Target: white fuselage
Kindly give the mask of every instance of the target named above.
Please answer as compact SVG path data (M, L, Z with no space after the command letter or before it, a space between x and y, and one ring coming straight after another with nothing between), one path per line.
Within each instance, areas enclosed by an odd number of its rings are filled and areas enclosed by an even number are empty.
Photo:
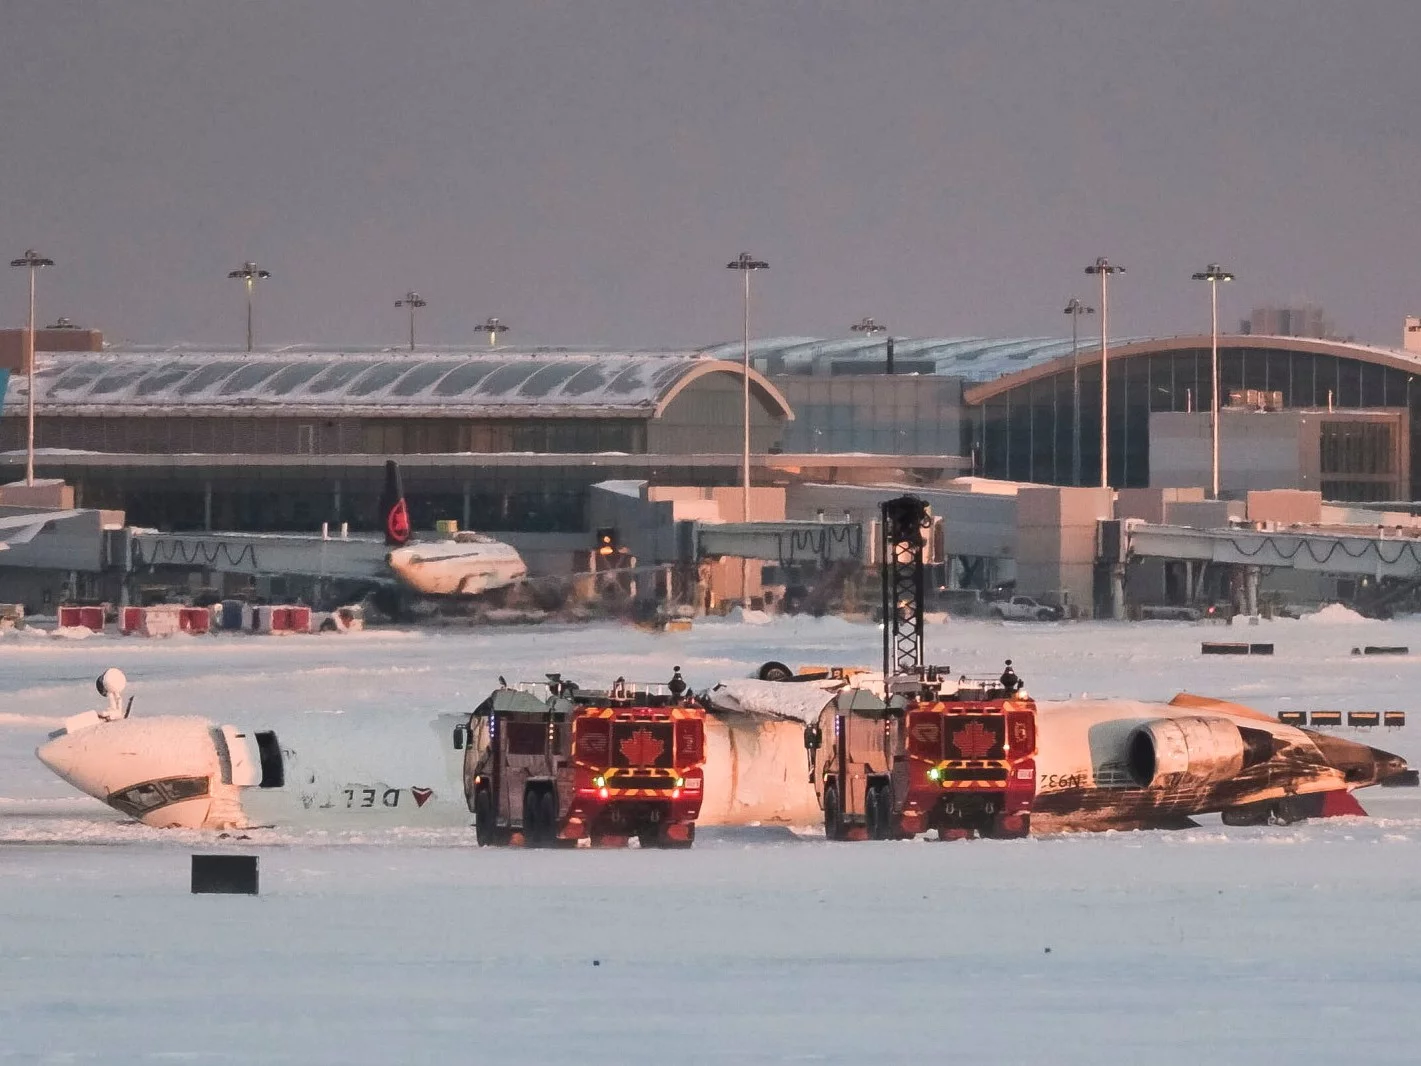
M404 584L425 595L474 595L510 585L526 577L528 568L513 546L486 537L466 534L461 539L413 543L391 550L387 557L388 566Z
M220 725L199 717L179 716L101 721L77 715L72 731L41 745L36 754L45 764L80 790L156 826L219 828L242 826L461 825L470 823L461 778L463 754L453 739L464 714L414 720L394 712L377 718L311 717L267 735L264 761L253 729ZM1202 707L1121 700L1038 702L1037 823L1041 828L1099 828L1159 821L1287 795L1354 787L1377 779L1348 778L1322 754L1312 734L1256 715L1231 713L1225 705ZM738 712L709 715L706 725L705 797L700 820L705 825L814 824L822 818L808 772L802 722ZM1171 720L1197 724L1205 718L1224 732L1238 725L1273 754L1245 768L1213 762L1212 776L1187 766L1188 752L1163 752L1159 758L1186 758L1185 771L1162 774L1158 782L1142 788L1126 769L1126 745L1143 725ZM1331 753L1369 767L1381 754L1360 744L1327 738ZM200 796L186 781L197 777L208 783ZM279 786L269 765L279 748Z

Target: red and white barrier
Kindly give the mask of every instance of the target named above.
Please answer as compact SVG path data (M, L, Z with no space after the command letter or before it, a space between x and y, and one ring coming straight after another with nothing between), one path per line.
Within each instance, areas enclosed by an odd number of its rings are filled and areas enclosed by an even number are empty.
M255 608L254 615L254 627L257 632L268 634L311 633L312 613L310 608L305 606L279 605L262 605Z
M63 628L86 628L96 633L103 632L105 625L105 612L102 606L69 606L59 606L58 615L58 625Z
M172 603L146 607L125 607L118 614L119 632L123 635L158 637L178 634L205 635L234 628L225 624L225 613L236 605L219 605L212 607L191 607ZM313 629L313 613L310 607L295 605L262 605L254 607L242 605L240 620L248 631L265 634L311 633ZM59 624L64 627L82 626L101 633L104 628L104 608L69 606L59 608ZM358 622L350 628L360 628Z
M164 604L145 607L125 607L120 615L120 632L124 635L137 635L147 637L165 637L174 635L182 631L182 612L186 609L179 605Z
M205 635L211 632L213 618L211 610L205 607L182 607L179 611L179 627L182 632L197 635Z

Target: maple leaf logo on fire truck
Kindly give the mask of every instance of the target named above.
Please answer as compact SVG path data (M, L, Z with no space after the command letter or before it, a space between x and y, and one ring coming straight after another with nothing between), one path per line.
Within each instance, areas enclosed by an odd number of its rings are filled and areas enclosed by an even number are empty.
M973 721L951 735L952 744L964 759L983 759L996 743L996 737L979 722Z
M630 765L645 766L654 764L664 751L664 742L656 738L645 727L635 731L631 736L620 743L619 750Z

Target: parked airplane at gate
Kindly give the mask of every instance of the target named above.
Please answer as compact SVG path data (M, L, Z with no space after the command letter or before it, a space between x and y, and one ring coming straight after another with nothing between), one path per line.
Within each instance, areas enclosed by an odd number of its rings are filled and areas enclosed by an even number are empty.
M468 716L457 712L414 723L405 713L356 722L316 715L278 729L220 724L199 716L133 717L122 673L111 669L98 682L107 708L75 715L36 752L41 762L76 788L151 826L201 828L272 826L444 826L469 824L454 733ZM1255 824L1327 814L1364 813L1348 793L1405 771L1401 757L1352 741L1290 726L1237 704L1184 695L1167 704L1125 700L1038 701L1037 790L1033 831L1179 827L1196 815L1219 812L1229 824ZM835 692L812 684L738 680L715 687L706 726L705 798L699 823L705 825L816 825L822 818L808 773L802 725L816 719Z
M387 565L404 584L421 594L437 596L478 594L514 584L527 576L527 566L514 548L483 534L468 532L456 533L452 539L428 542L412 540L411 527L398 464L387 459L385 488L381 498L385 543L391 549L386 556Z

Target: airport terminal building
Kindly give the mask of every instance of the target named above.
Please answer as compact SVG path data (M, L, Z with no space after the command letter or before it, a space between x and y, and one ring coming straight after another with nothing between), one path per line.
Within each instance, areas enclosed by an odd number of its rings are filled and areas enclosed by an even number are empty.
M887 378L887 341L794 339L758 342L752 364L777 385L795 409L797 421L786 431L799 450L892 450L924 438L923 423L935 422L981 477L1050 485L1100 485L1101 449L1101 355L1098 341L1081 340L1073 353L1070 340L969 338L938 340L897 339L893 346L894 379ZM1219 337L1223 493L1239 493L1251 488L1305 488L1323 492L1323 498L1354 502L1421 498L1421 464L1414 459L1411 420L1421 406L1421 390L1411 387L1421 369L1421 353L1331 340L1247 334ZM1210 337L1205 335L1114 342L1108 350L1108 483L1115 488L1171 487L1209 483L1209 448L1196 445L1207 426L1212 397ZM1270 472L1264 485L1252 473L1263 459ZM1152 439L1161 444L1152 462Z
M738 343L684 350L465 349L224 351L103 346L98 334L40 331L35 395L39 473L73 483L80 506L123 508L135 524L171 529L297 530L347 522L353 530L372 528L385 457L401 458L415 526L428 529L441 517L493 532L586 532L590 486L617 478L706 488L739 484L743 382ZM750 373L752 477L756 484L878 482L929 487L961 474L1054 486L1100 483L1100 354L1097 344L1046 339L893 339L832 340L784 337L753 342ZM1220 338L1224 495L1256 488L1308 488L1339 502L1421 498L1411 421L1421 397L1412 387L1421 363L1418 353L1324 340L1239 334ZM1210 361L1207 335L1119 342L1109 357L1109 470L1115 489L1208 484ZM0 423L0 480L23 476L27 382L12 373Z

